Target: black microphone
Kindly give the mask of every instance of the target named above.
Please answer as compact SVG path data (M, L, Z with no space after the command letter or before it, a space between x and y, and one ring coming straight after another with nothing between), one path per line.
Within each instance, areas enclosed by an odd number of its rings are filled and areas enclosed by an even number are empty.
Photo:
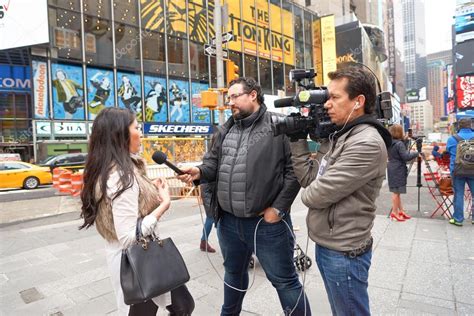
M158 164L163 164L163 163L174 171L178 174L180 175L184 175L185 173L173 164L168 161L167 160L167 155L160 151L155 151L152 156L153 161L157 163Z
M285 98L281 98L274 101L274 104L275 108L279 108L284 107L293 106L294 98L292 97L283 97Z

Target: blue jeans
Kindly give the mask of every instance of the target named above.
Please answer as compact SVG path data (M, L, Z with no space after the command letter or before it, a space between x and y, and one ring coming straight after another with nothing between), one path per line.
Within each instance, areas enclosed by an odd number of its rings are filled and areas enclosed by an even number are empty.
M302 286L298 278L293 260L294 247L295 241L286 224L282 221L272 224L262 221L258 225L256 255L268 279L277 291L281 305L286 315L294 309L292 315L305 315L305 301L306 303L306 315L311 315L309 303L305 295L302 291ZM224 213L217 226L217 231L220 247L223 255L225 272L224 279L226 283L239 289L247 289L249 282L248 266L254 247L254 232L257 224L261 217L247 218L238 218L227 212ZM245 292L241 292L224 285L224 302L220 315L240 315ZM291 218L288 214L284 218L292 230Z
M368 274L371 263L372 251L370 250L364 254L354 258L350 258L339 251L331 250L316 244L316 261L324 283L333 315L370 315L370 310L368 292Z
M204 224L203 233L201 239L202 241L206 240L206 235L208 241L209 237L214 221L212 217L207 216Z
M474 178L470 177L452 177L453 181L454 199L454 212L453 217L456 222L464 222L464 196L466 182L468 184L471 195L473 198L474 184ZM474 207L471 203L471 212Z

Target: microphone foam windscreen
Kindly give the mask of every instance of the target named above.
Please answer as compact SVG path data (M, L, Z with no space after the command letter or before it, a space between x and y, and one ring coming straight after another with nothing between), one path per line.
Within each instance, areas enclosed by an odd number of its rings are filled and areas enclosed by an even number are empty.
M160 151L155 151L152 156L153 161L154 161L158 164L163 164L167 159L167 155Z

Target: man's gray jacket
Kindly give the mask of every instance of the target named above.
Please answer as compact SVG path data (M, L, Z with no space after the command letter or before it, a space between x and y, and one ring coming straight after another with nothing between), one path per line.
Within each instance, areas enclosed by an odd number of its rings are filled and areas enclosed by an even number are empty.
M217 222L220 211L225 211L233 214L238 217L256 217L268 207L273 207L283 211L289 211L290 207L299 191L300 187L293 170L288 138L284 135L274 136L272 129L272 113L267 112L265 105L261 105L259 111L247 119L236 121L232 117L223 125L218 127L214 137L214 143L210 151L203 157L203 164L199 166L202 180L215 184L211 196L211 210Z
M342 131L334 142L332 149L327 146L322 146L318 155L319 164L324 164L323 159L327 162L324 171L317 177L319 166L316 161L310 159L307 141L301 140L291 144L295 173L301 184L305 188L301 195L303 203L308 207L307 224L310 238L319 245L336 251L349 251L363 247L369 243L376 209L375 201L379 193L385 174L387 162L387 148L391 143L391 135L381 124L372 119L365 120L373 124L369 124L362 122L367 118L363 117L360 121Z

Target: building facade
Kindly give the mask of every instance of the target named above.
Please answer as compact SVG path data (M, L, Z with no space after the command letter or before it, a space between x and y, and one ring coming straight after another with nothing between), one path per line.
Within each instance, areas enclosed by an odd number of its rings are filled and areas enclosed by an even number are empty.
M445 64L441 61L432 61L427 64L428 85L427 88L427 97L430 101L433 107L433 117L434 123L439 122L441 117L446 115L445 110L445 105L444 88L446 85L446 79Z
M433 108L429 100L425 101L413 102L409 104L410 106L410 115L411 125L413 129L417 131L417 134L423 133L426 134L433 131Z
M28 89L0 90L0 131L2 136L0 150L15 151L16 145L25 146L26 150L21 152L25 161L31 158L42 159L46 155L72 151L84 151L94 118L102 108L116 106L134 110L146 136L209 135L217 121L216 113L200 106L200 92L217 86L215 58L205 55L205 44L210 43L214 33L214 2L205 0L48 0L48 9L50 36L50 44L0 52L0 59L15 83L23 75L29 83ZM224 30L233 32L235 38L224 46L229 58L239 66L240 75L253 77L259 81L265 94L276 96L280 90L290 95L295 92L295 85L288 80L289 70L296 68L310 68L313 64L312 23L317 17L315 13L290 1L274 0L228 0L228 15ZM17 55L25 57L15 65L10 60ZM230 116L230 110L226 110L226 117Z
M425 19L424 0L402 0L403 32L403 39L405 74L405 85L407 90L419 90L426 86L426 64L425 35Z

